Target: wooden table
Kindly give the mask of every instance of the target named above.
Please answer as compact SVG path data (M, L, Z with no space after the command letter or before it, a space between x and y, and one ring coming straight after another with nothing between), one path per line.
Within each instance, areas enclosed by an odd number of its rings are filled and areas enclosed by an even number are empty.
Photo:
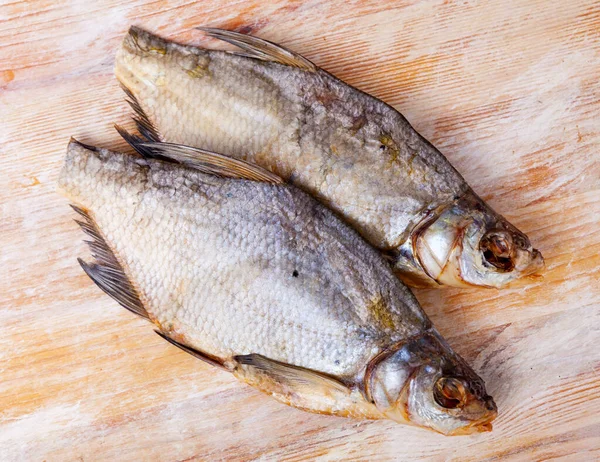
M396 1L243 1L229 2L143 1L9 2L0 5L0 235L2 246L0 257L0 459L7 460L172 460L259 459L263 460L342 459L387 460L599 460L600 448L600 4L594 0ZM451 438L387 421L366 422L314 415L286 407L165 343L150 328L99 291L83 273L74 258L88 254L66 201L55 193L55 182L69 136L106 147L122 147L112 123L128 123L129 111L112 73L114 52L129 24L137 24L170 37L197 43L203 39L193 26L210 25L243 30L287 45L344 80L393 104L453 162L480 195L527 233L548 259L544 278L507 290L420 290L415 293L439 329L484 378L501 411L492 433Z

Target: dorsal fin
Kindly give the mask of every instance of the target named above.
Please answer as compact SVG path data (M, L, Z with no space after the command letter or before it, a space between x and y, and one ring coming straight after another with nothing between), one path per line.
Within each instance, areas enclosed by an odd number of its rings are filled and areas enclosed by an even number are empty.
M284 184L283 179L273 173L254 164L220 154L188 146L171 143L164 143L144 142L140 138L130 134L120 127L115 126L123 137L138 153L147 158L154 158L173 161L202 172L208 174L231 178L242 179L277 184Z
M188 146L171 143L155 143L146 142L140 143L140 147L152 152L157 156L161 156L175 161L205 173L225 177L263 182L274 184L283 184L284 182L279 176L257 165L216 153Z
M299 68L311 72L316 72L317 68L312 62L300 55L272 42L255 37L231 31L208 27L196 27L201 30L211 37L224 41L241 48L245 52L233 52L236 54L247 57L268 61Z
M122 267L103 237L101 232L96 223L84 209L73 205L71 206L84 220L75 220L86 234L91 237L92 241L85 241L91 249L92 255L95 259L95 263L89 264L78 257L78 261L85 272L94 282L97 286L128 310L144 318L150 319L135 289L124 272Z

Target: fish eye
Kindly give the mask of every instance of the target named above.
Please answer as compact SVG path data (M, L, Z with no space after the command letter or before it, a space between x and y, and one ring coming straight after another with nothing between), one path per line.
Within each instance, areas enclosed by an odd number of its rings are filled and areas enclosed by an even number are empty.
M466 388L462 380L452 377L441 377L436 382L434 388L434 399L439 405L447 409L453 409L461 407L465 404L467 397L467 393Z
M498 230L491 230L480 240L480 248L487 263L502 271L511 271L514 267L512 256L512 240L508 234L504 231Z

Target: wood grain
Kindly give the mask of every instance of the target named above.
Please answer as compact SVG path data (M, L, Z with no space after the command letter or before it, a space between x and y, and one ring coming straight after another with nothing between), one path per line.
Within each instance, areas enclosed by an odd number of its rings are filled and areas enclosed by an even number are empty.
M600 30L600 5L596 0L390 1L210 1L202 2L137 0L130 2L111 0L56 2L0 2L0 236L2 244L0 259L0 453L3 460L343 460L600 460ZM128 122L128 109L112 75L113 55L129 24L140 25L167 36L195 43L203 42L193 26L211 25L251 32L289 46L346 81L393 104L451 160L475 190L531 237L548 261L544 277L507 290L421 290L416 294L441 331L484 377L501 410L493 433L451 438L388 422L364 422L308 414L282 405L168 345L148 328L97 290L79 268L74 258L87 254L67 203L55 193L55 182L69 136L114 149L123 146L111 124Z

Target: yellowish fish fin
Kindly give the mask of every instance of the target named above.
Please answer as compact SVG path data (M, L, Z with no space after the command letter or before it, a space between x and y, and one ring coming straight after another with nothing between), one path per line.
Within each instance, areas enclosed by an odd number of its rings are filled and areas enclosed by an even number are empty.
M238 356L233 357L234 363L233 374L239 379L269 394L279 401L307 411L349 417L378 419L383 417L374 405L366 401L360 391L355 387L350 387L335 378L322 373L272 360L257 354Z
M121 87L126 95L126 101L130 106L134 112L134 116L133 119L139 132L146 141L150 141L157 142L162 141L158 131L154 126L133 93L121 82L120 83Z
M118 126L119 132L130 145L139 153L147 158L154 158L173 161L207 174L230 178L242 179L277 184L284 184L283 179L273 173L254 164L220 154L188 146L171 143L164 143L144 142L138 137L130 135Z
M300 392L307 394L339 393L346 394L350 393L349 388L338 380L321 373L307 369L272 360L256 353L247 355L240 355L233 358L236 363L236 375L248 382L254 381L261 382L271 382L275 384L279 384L291 391Z
M128 310L144 318L149 319L148 315L137 292L124 272L122 267L103 237L101 232L96 223L86 211L72 204L73 208L84 220L75 220L86 234L93 239L86 241L96 262L89 264L78 257L78 261L85 272L97 286Z
M243 52L234 52L234 54L256 59L273 62L298 68L312 72L316 72L317 68L312 62L300 55L272 42L255 37L231 31L207 27L197 27L209 36L232 44L244 50Z
M213 366L228 370L230 370L225 367L223 362L207 354L195 349L182 344L173 339L169 337L165 334L157 330L154 331L165 340L173 345L190 354L196 358L201 360Z

